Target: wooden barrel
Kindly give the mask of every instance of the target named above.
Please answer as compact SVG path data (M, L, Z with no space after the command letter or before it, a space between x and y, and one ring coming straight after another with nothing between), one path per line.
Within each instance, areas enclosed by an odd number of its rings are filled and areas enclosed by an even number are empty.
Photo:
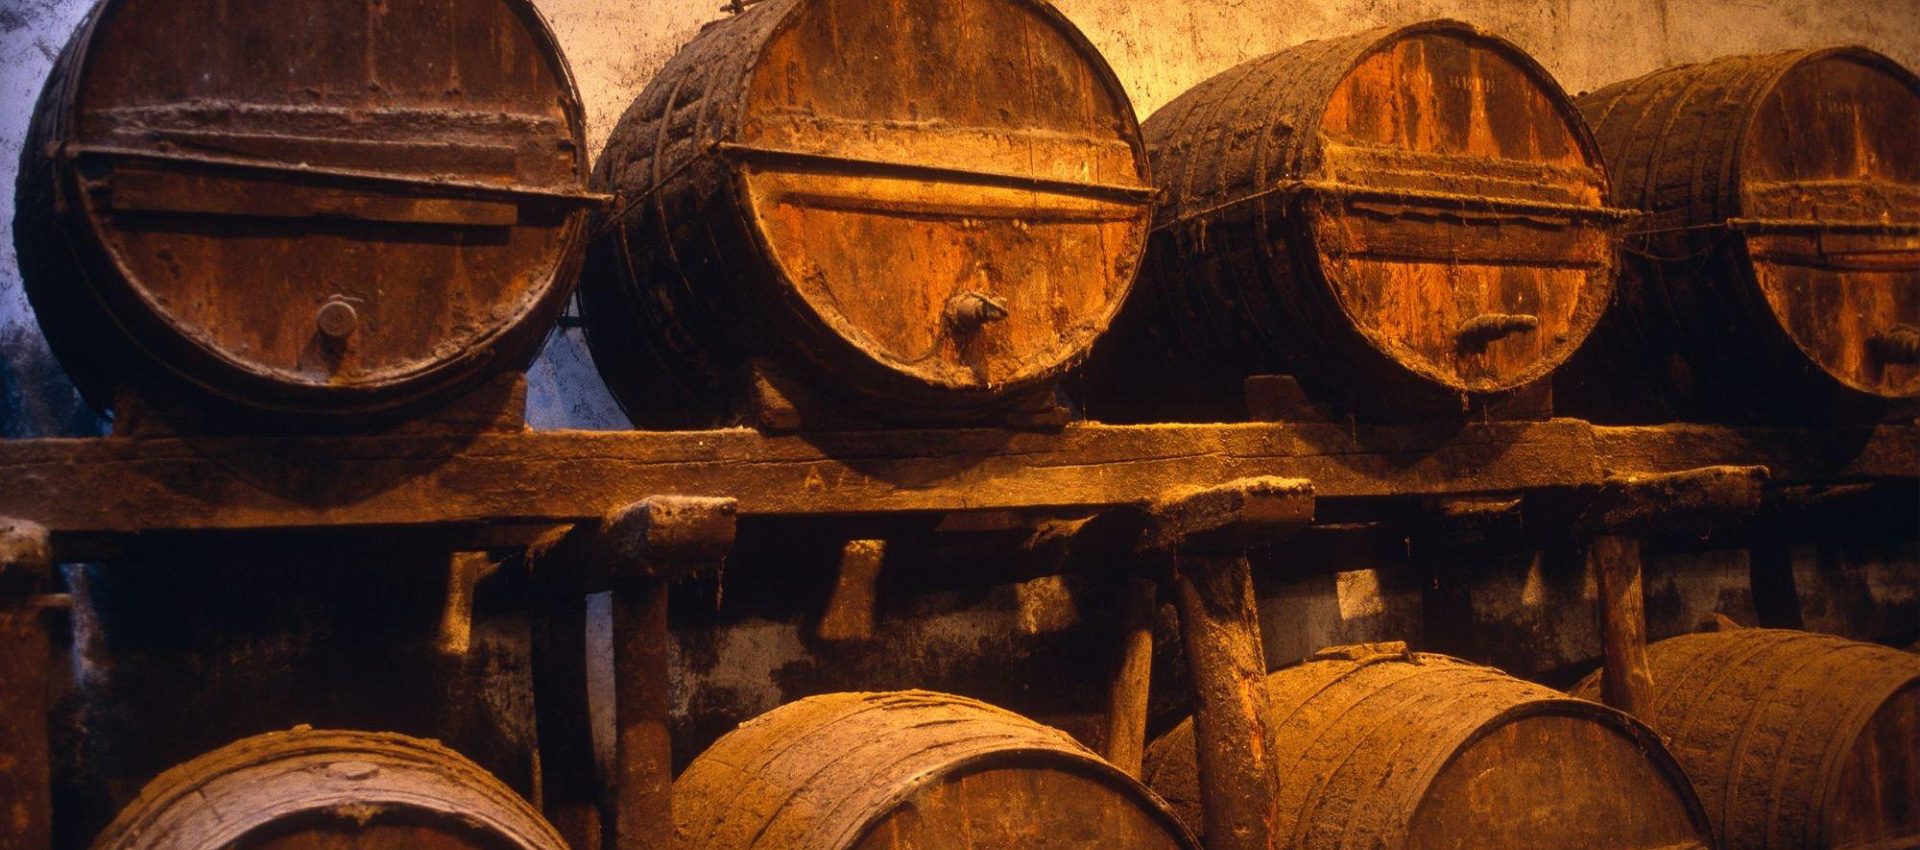
M529 0L303 0L237 4L219 0L101 0L68 43L42 95L22 157L15 233L27 291L53 349L93 404L106 409L123 383L159 397L306 422L340 421L423 405L530 362L569 293L589 218L582 110L566 61Z
M675 782L673 812L676 850L812 850L1050 846L1100 848L1197 848L1189 835L1146 788L1074 742L1066 734L980 702L944 694L912 691L892 693L838 693L801 700L749 721L702 753Z
M722 423L735 416L748 361L765 357L778 370L887 415L967 416L1046 389L1104 330L1130 288L1144 244L1150 195L1143 147L1130 102L1105 62L1073 26L1043 0L897 0L768 0L702 31L655 77L618 124L594 171L594 185L619 199L590 249L581 298L594 362L635 423L667 427Z
M1590 850L1704 849L1709 827L1685 778L1651 731L1619 712L1445 656L1406 653L1403 644L1339 648L1268 676L1265 693L1283 777L1274 846L1308 850L1344 848L1580 848ZM1149 745L1145 779L1191 825L1202 824L1191 719Z
M436 743L394 734L298 729L245 739L175 767L151 782L96 840L92 850L295 850L348 847L364 850L568 850L562 838L522 799L472 762Z
M1742 420L1811 421L1879 416L1892 404L1920 397L1920 143L1920 78L1884 56L1859 47L1736 57L1667 69L1580 97L1613 173L1614 203L1648 213L1630 236L1616 308L1559 382L1558 395L1568 411L1603 421Z
M1597 321L1612 291L1619 213L1604 207L1608 183L1597 148L1572 102L1542 68L1514 45L1459 22L1436 21L1308 43L1243 64L1200 83L1144 122L1160 195L1145 273L1124 313L1089 363L1085 393L1090 412L1107 419L1239 414L1241 380L1250 375L1290 372L1318 396L1364 412L1458 411L1469 398L1508 391L1541 379L1571 354Z
M1899 848L1920 846L1920 657L1891 648L1798 631L1753 629L1689 635L1658 642L1647 648L1654 687L1652 708L1645 721L1664 738L1694 784L1723 850L1758 850L1762 848ZM1597 673L1576 687L1575 694L1597 697L1600 681Z

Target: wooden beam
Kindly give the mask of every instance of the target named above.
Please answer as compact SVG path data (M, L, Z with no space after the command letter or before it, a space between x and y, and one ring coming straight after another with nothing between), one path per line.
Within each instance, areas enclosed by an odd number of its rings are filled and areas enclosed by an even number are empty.
M1675 472L1716 465L1751 465L1768 467L1775 482L1835 481L1920 476L1920 428L1890 425L1875 428L1742 428L1686 424L1667 424L1655 426L1595 427L1591 430L1602 467L1612 473Z
M1053 434L982 430L878 432L781 437L740 430L697 432L548 432L364 437L44 440L0 441L0 478L16 485L0 489L0 515L17 515L51 528L58 549L79 538L175 531L289 530L459 524L584 522L647 492L737 493L743 515L808 516L928 511L1053 509L1138 504L1143 495L1261 475L1312 478L1327 497L1506 491L1596 484L1601 478L1588 425L1563 421L1479 424L1453 429L1418 427L1358 428L1327 424L1075 425Z

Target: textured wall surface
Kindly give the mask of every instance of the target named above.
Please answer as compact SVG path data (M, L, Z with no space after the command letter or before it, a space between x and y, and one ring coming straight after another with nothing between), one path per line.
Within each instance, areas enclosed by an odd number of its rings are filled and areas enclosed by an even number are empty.
M1920 3L1908 0L1315 0L1060 0L1057 4L1109 58L1143 117L1197 81L1246 59L1312 39L1441 16L1466 20L1517 42L1576 92L1662 67L1726 54L1856 42L1884 51L1910 66L1920 66ZM588 109L590 144L596 151L626 106L672 53L705 23L725 14L721 0L535 0L550 20L571 60ZM99 426L83 413L39 340L20 290L11 239L0 239L0 436L85 431ZM33 101L56 54L92 0L0 0L0 225L11 234L14 170ZM592 371L578 338L560 335L532 376L530 420L538 427L621 427L624 422Z

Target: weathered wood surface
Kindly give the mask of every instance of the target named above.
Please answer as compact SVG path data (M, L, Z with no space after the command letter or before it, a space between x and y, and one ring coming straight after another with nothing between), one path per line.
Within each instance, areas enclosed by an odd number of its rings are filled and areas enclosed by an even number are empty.
M1641 541L1637 538L1613 535L1599 535L1588 543L1587 560L1597 584L1596 612L1599 620L1605 673L1600 694L1603 703L1637 717L1644 717L1651 706L1655 684L1648 667L1646 655L1646 604Z
M48 526L61 553L146 532L455 526L466 529L588 521L645 493L678 492L735 496L742 516L842 516L847 514L1047 509L1138 504L1147 495L1261 475L1309 479L1321 498L1451 495L1599 485L1605 472L1667 472L1716 463L1764 463L1777 482L1920 477L1920 432L1910 426L1850 431L1750 430L1687 426L1595 428L1574 420L1441 429L1284 423L1134 426L1074 425L1055 435L991 430L921 431L771 437L744 430L697 432L557 432L448 436L0 441L0 511Z
M1806 632L1759 629L1735 630L1682 636L1655 643L1648 650L1650 670L1659 687L1643 719L1666 740L1695 787L1711 819L1718 846L1759 850L1809 850L1912 847L1920 838L1920 674L1920 658L1895 649ZM1600 690L1601 671L1576 686L1574 694L1593 698Z
M1540 66L1512 44L1458 22L1435 21L1308 43L1237 66L1194 87L1143 123L1162 197L1139 290L1088 364L1089 408L1106 417L1188 416L1185 394L1234 396L1246 375L1289 370L1324 399L1373 413L1464 409L1463 396L1513 390L1544 377L1582 343L1608 301L1614 273L1614 238L1621 216L1605 207L1607 188L1598 149L1569 98ZM1217 398L1199 397L1190 406L1204 411Z
M51 753L48 734L49 683L53 659L42 609L36 596L50 589L52 577L49 541L45 528L0 516L0 850L46 850L52 843Z
M153 3L107 0L82 24L53 72L27 144L18 243L26 288L50 343L95 407L110 407L122 383L284 415L277 421L310 428L308 419L370 414L446 396L532 359L571 289L594 199L585 192L584 110L559 47L532 4L523 0L391 0L375 5L316 0L235 6L214 0Z
M249 737L175 767L149 783L92 845L97 850L306 850L322 847L449 850L569 850L557 832L526 802L479 766L437 743L389 733L301 729Z
M1312 479L1323 496L1367 496L1519 489L1599 483L1591 431L1580 422L1475 425L1451 434L1419 429L1349 429L1336 425L1072 426L1057 435L978 430L767 437L750 431L593 433L560 432L444 437L177 440L44 440L0 442L0 510L43 523L60 539L76 534L205 529L256 529L589 520L646 493L683 492L736 496L743 515L837 515L866 512L985 510L1129 504L1179 488L1217 484L1256 474Z
M1145 149L1124 91L1093 47L1049 4L1016 0L965 3L767 0L701 31L650 83L616 126L595 169L594 184L621 199L589 252L581 299L597 366L634 422L656 427L699 427L734 421L749 359L770 357L795 376L820 382L883 414L972 414L1045 387L1085 353L1125 299L1144 247L1150 212Z
M885 693L835 693L798 700L743 724L697 758L675 782L674 846L691 850L890 850L897 847L930 850L1067 844L1128 850L1191 850L1197 846L1163 805L1134 780L1077 744L1065 733L972 699L922 691Z
M1809 421L1877 417L1891 402L1920 398L1920 149L1911 143L1920 130L1920 78L1887 57L1861 47L1746 55L1671 68L1602 88L1579 99L1613 172L1613 202L1648 213L1629 234L1616 305L1558 383L1562 411L1609 421L1662 421L1676 416L1703 421Z
M1468 846L1491 848L1581 847L1590 850L1705 850L1710 828L1683 774L1650 731L1624 714L1443 655L1410 653L1402 643L1333 648L1265 677L1261 708L1271 716L1282 776L1273 847L1318 850L1358 847L1427 850ZM1145 772L1148 784L1197 829L1202 805L1195 759L1195 724L1182 723L1149 747ZM1216 840L1210 822L1203 838L1211 848Z
M1626 473L1676 472L1707 466L1762 466L1769 471L1770 482L1830 481L1865 478L1911 478L1920 475L1920 430L1906 424L1873 428L1737 428L1711 425L1665 424L1654 426L1595 426L1592 431L1599 460L1609 472Z

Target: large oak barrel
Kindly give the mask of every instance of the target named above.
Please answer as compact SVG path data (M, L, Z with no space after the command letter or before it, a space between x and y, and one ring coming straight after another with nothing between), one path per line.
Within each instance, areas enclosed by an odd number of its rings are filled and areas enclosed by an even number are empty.
M1064 733L971 699L921 691L886 693L841 693L802 699L743 724L700 755L673 785L675 850L865 850L1022 847L1151 848L1197 850L1196 845L1159 800L1137 782L1074 742Z
M1545 377L1579 346L1599 317L1612 290L1619 214L1604 207L1608 184L1598 150L1573 103L1542 68L1514 45L1462 23L1435 21L1305 44L1239 65L1191 88L1143 123L1160 195L1145 272L1131 301L1088 365L1085 393L1090 412L1107 419L1241 415L1240 384L1248 375L1290 372L1319 397L1363 412L1460 411L1471 398L1513 390Z
M388 733L299 729L247 738L175 767L151 782L95 841L93 850L305 850L309 848L414 848L418 850L568 850L563 840L530 805L472 762L436 743Z
M1014 398L1045 392L1107 326L1131 286L1144 245L1149 203L1145 155L1129 100L1104 61L1071 24L1043 0L767 0L704 30L668 63L621 119L595 169L594 186L618 195L617 207L591 247L582 286L583 310L595 364L635 423L670 427L724 423L736 415L748 363L762 357L779 373L896 419L984 416Z
M1601 421L1810 421L1871 418L1920 395L1920 143L1920 78L1884 56L1858 47L1735 57L1668 69L1606 87L1578 99L1608 159L1616 204L1648 213L1630 237L1616 307L1558 384L1563 409Z
M1664 737L1693 782L1723 850L1831 850L1920 846L1920 657L1895 649L1806 632L1751 629L1689 635L1658 642L1647 647L1654 688L1647 724ZM1600 685L1598 673L1577 686L1575 694L1597 697Z
M1686 779L1651 731L1620 712L1445 656L1408 653L1396 644L1330 649L1299 665L1273 672L1266 681L1267 716L1279 755L1282 778L1274 846L1305 850L1431 848L1581 848L1585 850L1705 849L1709 829ZM1149 746L1144 777L1193 826L1201 823L1192 720L1187 720Z
M144 396L307 424L348 421L426 405L530 361L570 292L589 218L582 108L560 49L529 0L278 0L268 3L215 0L101 0L74 35L51 74L22 153L15 234L27 291L53 349L92 403L109 408L119 387L133 384Z

